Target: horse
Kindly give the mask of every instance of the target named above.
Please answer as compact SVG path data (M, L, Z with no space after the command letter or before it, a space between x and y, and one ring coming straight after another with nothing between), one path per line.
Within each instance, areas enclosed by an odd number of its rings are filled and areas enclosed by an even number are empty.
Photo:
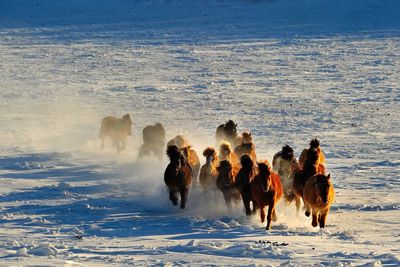
M318 139L317 138L310 140L310 145L309 149L316 149L320 150L318 162L320 164L325 165L325 157L320 147L320 143ZM299 160L299 164L302 169L305 162L307 157L307 153L308 149L303 149L302 153L300 155Z
M250 185L254 178L256 174L256 169L253 159L248 155L246 154L240 157L241 164L241 168L238 173L236 177L235 184L236 187L239 191L241 195L245 209L246 216L251 216L257 209L256 201L252 198L251 192ZM253 204L253 212L250 207L250 202L254 203Z
M273 171L275 172L280 176L283 188L283 197L287 203L291 203L294 200L296 200L296 207L300 208L300 199L296 198L293 191L293 187L294 172L299 169L299 167L296 159L294 156L294 150L288 145L283 146L281 151L277 152L273 157L272 165L273 167Z
M216 189L216 181L218 174L217 170L218 162L218 157L216 152L214 148L210 147L208 147L203 151L203 155L206 159L206 163L205 164L201 166L200 170L199 181L205 192Z
M222 192L228 209L230 212L232 209L232 200L239 200L240 198L240 194L235 186L235 177L233 173L233 168L231 163L227 160L222 160L224 161L220 161L218 166L217 167L217 171L218 173L216 183L217 188Z
M222 124L217 127L215 136L216 140L216 144L219 145L224 141L226 141L230 143L232 147L237 147L239 140L240 142L240 138L237 133L237 124L235 124L232 120L228 120L225 124Z
M252 197L256 200L257 204L260 209L260 214L261 222L264 223L265 219L265 206L268 206L267 223L266 230L271 230L271 220L276 221L277 219L275 208L277 203L282 196L283 192L281 181L279 176L270 169L269 162L266 161L257 163L259 172L254 178L250 185Z
M240 169L240 162L236 155L232 150L231 146L228 142L224 141L220 146L219 153L219 161L223 161L225 160L229 161L232 165L233 169L233 173L235 177Z
M170 162L166 168L164 175L164 181L169 191L169 198L175 206L178 204L178 199L176 195L179 191L180 194L181 202L180 208L184 210L187 199L189 188L191 184L192 180L192 171L184 156L183 152L176 146L169 146L166 153L170 160Z
M125 114L122 118L118 118L113 116L109 116L102 118L101 125L99 134L99 138L101 138L101 149L105 148L104 147L104 139L108 136L112 141L113 147L116 147L118 153L124 150L126 145L126 138L132 134L131 128L132 126L132 122L130 114Z
M164 128L161 123L157 123L154 125L149 125L143 128L142 133L143 139L143 143L140 148L139 151L138 158L142 158L145 156L149 156L153 153L161 162L162 159L163 151L165 143L165 135L166 133Z
M322 174L318 174L309 178L306 182L303 191L303 199L305 203L306 209L305 215L308 217L312 212L312 226L315 227L319 224L320 228L325 228L328 212L329 214L330 206L334 200L335 194L333 186L330 180L330 174L326 175Z
M252 136L250 132L244 132L242 133L241 144L237 146L234 150L235 155L236 153L237 158L242 158L240 157L246 154L250 155L250 156L254 163L255 162L257 161L256 159L255 146L253 142Z
M178 135L172 139L167 143L167 147L174 145L178 147L180 149L187 148L187 149L183 151L186 153L186 157L190 166L191 167L193 172L194 184L196 184L197 178L199 174L200 166L200 162L197 154L194 149L192 149L187 139L184 135Z
M323 165L319 163L319 159L321 151L322 150L315 148L308 149L306 159L304 163L303 167L294 172L293 184L292 186L295 197L297 204L303 197L303 189L307 179L317 174L325 174L325 169ZM298 214L300 207L296 205Z

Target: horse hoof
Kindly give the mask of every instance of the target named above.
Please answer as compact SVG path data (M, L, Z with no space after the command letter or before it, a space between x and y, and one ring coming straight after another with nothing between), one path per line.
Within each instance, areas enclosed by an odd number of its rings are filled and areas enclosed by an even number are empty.
M186 207L181 205L180 208L182 209L186 209L184 208Z
M178 203L174 201L173 204L175 206L179 205L178 204Z
M267 226L266 229L266 231L271 230L271 226Z
M309 217L310 216L310 212L308 211L306 211L305 214L305 216Z

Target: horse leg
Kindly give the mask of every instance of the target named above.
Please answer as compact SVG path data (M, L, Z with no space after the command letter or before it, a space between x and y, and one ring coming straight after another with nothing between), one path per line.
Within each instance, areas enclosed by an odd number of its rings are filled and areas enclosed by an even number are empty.
M318 226L318 212L313 211L312 218L312 226L314 227Z
M259 206L256 200L252 199L251 202L252 200L253 207L252 211L252 215L256 214L258 209L259 209Z
M310 216L311 212L310 206L305 203L304 202L305 216L308 217Z
M248 192L245 191L241 193L243 202L245 208L246 216L249 217L251 216L250 201L250 194L249 196Z
M273 221L277 221L278 217L277 219L276 211L275 207L272 212L272 219Z
M177 204L178 199L175 195L175 192L174 191L170 191L169 194L170 194L169 198L172 202L175 207Z
M295 199L296 211L296 215L299 216L300 211L301 201L300 197L299 197L295 195Z
M224 192L224 197L227 207L228 211L231 212L232 210L231 198L229 192Z
M327 217L329 210L327 210L320 214L320 220L319 222L320 228L324 228L326 224Z
M180 208L183 209L185 208L185 206L187 199L188 189L184 188L182 188L180 189L181 203Z
M260 212L260 218L262 223L266 222L265 221L266 214L265 213L265 205L264 205L260 203L259 202Z
M269 204L268 207L267 222L266 230L271 230L271 223L272 215L274 212L275 205L273 204Z

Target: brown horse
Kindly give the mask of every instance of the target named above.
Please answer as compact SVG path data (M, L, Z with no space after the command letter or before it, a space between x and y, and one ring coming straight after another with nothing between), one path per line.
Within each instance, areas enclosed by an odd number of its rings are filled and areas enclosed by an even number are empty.
M161 123L157 123L154 125L149 125L143 128L142 132L143 138L143 143L140 148L139 151L138 158L142 158L145 156L149 156L153 153L161 161L163 153L165 142L165 130Z
M216 189L216 181L218 174L217 170L218 162L218 157L216 152L214 148L210 147L208 147L203 151L203 155L206 159L206 163L205 164L201 166L200 170L199 181L203 188L205 192Z
M255 145L254 145L251 133L247 132L244 132L242 133L241 144L237 146L234 150L235 154L236 154L237 158L242 158L240 157L246 154L250 155L250 156L254 163L255 161L256 163L256 158Z
M239 200L240 198L240 194L235 186L235 177L233 173L233 168L231 163L227 160L222 160L224 161L220 161L217 170L218 173L216 183L217 188L222 192L228 209L230 212L232 209L232 201L235 200Z
M260 210L260 214L261 222L264 223L265 219L265 206L268 206L267 223L266 230L271 230L271 220L277 221L277 218L275 208L276 204L282 196L283 192L282 185L279 177L276 173L272 172L271 168L266 160L263 162L259 162L258 165L259 173L254 178L250 186L251 190L251 194L256 201Z
M317 174L325 174L325 169L323 165L319 163L320 152L321 153L320 149L314 148L310 148L307 152L307 156L302 169L297 170L294 175L293 182L293 190L296 200L297 204L303 196L303 188L306 183L307 179ZM301 206L296 206L298 213Z
M232 165L233 171L234 176L236 177L237 174L241 167L240 168L240 164L239 160L236 155L232 150L231 146L228 142L224 142L220 145L219 154L219 161L223 161L225 160L229 161Z
M310 145L309 149L317 149L320 151L318 161L319 164L325 165L325 158L324 154L321 149L319 140L315 138L310 141ZM299 160L299 164L302 169L307 158L307 153L308 149L304 149L300 155Z
M186 157L189 164L192 169L193 172L194 184L197 184L197 179L199 174L200 166L200 162L197 154L194 149L191 148L187 139L184 135L178 135L172 139L167 143L167 147L174 145L178 147L179 149L183 149L184 153L186 153Z
M125 114L122 118L117 118L113 116L109 116L102 118L99 136L101 139L101 149L105 148L104 147L104 139L108 136L112 141L113 147L116 147L118 153L124 150L126 145L126 138L132 134L131 128L132 126L132 122L131 118L129 114Z
M273 157L272 166L273 164L273 171L277 173L280 176L283 188L283 196L286 202L290 203L294 200L296 200L296 207L300 208L300 199L296 198L293 190L293 186L294 172L299 169L299 167L296 159L294 156L294 152L292 148L288 145L282 147L282 150L276 153Z
M187 162L182 151L175 146L169 146L167 149L167 154L170 160L170 162L167 167L164 174L164 181L168 188L169 192L169 199L172 201L173 205L177 205L178 199L176 195L179 191L181 199L181 203L180 207L184 210L187 199L189 188L191 184L192 180L192 172L191 168Z
M306 211L305 213L307 217L312 213L312 226L315 227L319 224L320 228L324 228L326 224L327 216L329 212L331 203L333 203L335 194L333 186L330 181L330 174L326 175L322 174L318 174L309 178L306 182L303 191L303 199L306 207Z
M240 138L237 133L237 124L235 124L232 120L228 120L225 124L219 125L217 128L215 138L216 136L216 144L219 145L224 141L230 143L232 147L236 147L239 144Z
M247 216L251 216L257 209L256 201L252 198L251 192L250 185L254 178L256 174L256 168L254 163L252 159L249 155L246 154L240 157L241 163L241 168L238 173L236 177L236 187L239 191L242 197L243 202L245 210ZM250 207L250 202L254 203L253 204L253 212Z

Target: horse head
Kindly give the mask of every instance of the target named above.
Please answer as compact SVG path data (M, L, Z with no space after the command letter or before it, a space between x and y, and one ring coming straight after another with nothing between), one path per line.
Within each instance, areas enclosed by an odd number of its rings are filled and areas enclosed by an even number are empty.
M320 147L320 143L318 139L316 137L314 140L313 138L310 142L310 148L318 148Z
M230 158L230 154L232 153L232 149L230 144L227 142L223 142L220 146L220 160L229 160Z
M126 129L127 133L129 136L132 135L132 129L131 131L132 123L131 117L129 113L128 113L124 115L123 114L122 121L123 119L125 126L126 124Z
M182 152L181 151L177 146L173 145L172 146L168 146L167 149L166 153L169 158L171 162L178 163L180 162L182 156Z
M235 124L232 120L228 120L224 126L224 132L225 136L226 136L230 138L236 138L237 134L237 124Z
M217 154L214 148L212 147L208 147L203 151L203 155L206 159L206 163L209 168L212 168L213 165L216 165L217 161L218 161Z
M245 155L241 156L240 161L242 168L246 170L251 171L253 169L254 165L254 163L250 156L247 154L243 154Z
M291 161L294 157L294 152L292 148L288 145L286 145L282 147L282 151L281 155L283 159Z
M320 174L317 176L315 187L316 187L317 198L319 198L323 204L328 204L329 200L329 194L331 185L330 180L330 174L326 175Z
M258 162L257 164L259 171L259 177L261 177L261 186L263 191L265 192L269 192L272 184L271 177L271 167L270 167L268 162L264 161L266 162Z
M218 173L217 182L219 184L226 188L231 186L232 185L234 181L233 182L232 164L227 160L223 160L222 162L221 160L217 168Z

